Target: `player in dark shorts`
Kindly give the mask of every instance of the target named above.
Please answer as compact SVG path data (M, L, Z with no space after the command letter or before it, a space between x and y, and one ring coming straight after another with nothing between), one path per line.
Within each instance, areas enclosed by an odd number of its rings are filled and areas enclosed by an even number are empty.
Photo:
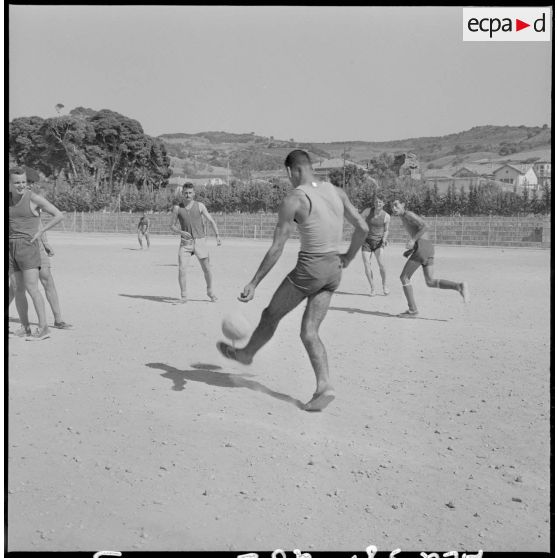
M257 286L277 262L290 235L297 227L300 235L301 247L295 268L288 274L275 292L267 308L263 311L259 323L245 347L236 348L224 342L217 342L217 348L224 357L246 364L251 363L255 355L272 337L281 319L306 299L307 305L303 315L301 327L301 339L308 354L316 377L316 390L312 397L303 407L306 411L321 411L335 398L335 392L330 382L326 350L319 336L319 328L327 313L331 298L341 279L342 269L348 266L360 248L367 232L366 224L343 190L327 182L321 182L314 176L309 155L303 150L294 150L286 158L285 165L288 176L294 188L283 201L278 211L278 220L275 230L273 242L252 280L244 288L239 298L243 303L252 300ZM344 217L355 227L347 253L339 253L343 237Z
M402 317L413 317L419 314L414 298L412 286L410 280L415 271L422 266L426 285L431 288L450 289L459 292L463 298L464 302L469 302L468 285L464 282L459 283L443 279L435 279L433 275L434 271L434 247L428 236L428 230L426 222L413 212L406 210L404 203L395 199L392 205L393 214L400 217L405 228L411 237L406 246L406 250L404 254L408 258L400 276L404 293L408 303L408 310L398 315Z
M28 188L26 170L19 168L11 168L9 172L9 268L8 273L14 278L16 306L22 327L14 333L29 340L40 340L50 337L50 332L47 324L44 300L38 287L41 264L40 237L47 230L58 224L63 218L62 213L43 197L33 192ZM39 327L35 333L31 331L28 315L28 305L25 292L29 294L38 317ZM52 219L45 225L41 223L39 212L44 211L52 215Z
M387 239L389 231L390 217L388 213L383 210L385 203L379 196L375 196L372 207L365 209L361 214L368 226L369 231L361 249L362 256L366 277L370 286L370 294L372 297L375 293L371 263L372 259L372 254L374 254L378 263L380 274L382 281L382 288L384 295L388 295L390 291L387 286L386 279L386 271L384 259L384 249L387 244Z
M150 223L149 218L143 213L138 223L137 231L138 235L138 241L140 245L141 249L143 249L143 242L142 240L145 236L148 250L150 247L150 237L149 233Z

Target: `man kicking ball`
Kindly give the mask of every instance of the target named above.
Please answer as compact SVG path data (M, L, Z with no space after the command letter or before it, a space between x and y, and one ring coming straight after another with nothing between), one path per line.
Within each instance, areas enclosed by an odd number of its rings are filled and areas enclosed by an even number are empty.
M303 406L306 411L321 411L334 399L335 393L330 381L326 350L319 336L318 330L327 313L332 295L340 283L343 268L347 267L360 249L368 230L366 223L349 200L345 192L328 182L321 182L314 176L309 155L303 150L293 150L285 160L286 172L294 188L283 201L279 209L273 242L263 259L254 277L244 289L239 298L243 303L253 299L257 286L275 265L282 253L285 243L297 226L301 244L296 266L286 277L273 295L268 307L264 309L259 323L245 347L236 348L224 342L217 342L217 349L227 358L249 365L256 354L272 337L281 319L305 299L307 304L302 320L300 335L311 362L316 378L317 386L313 398ZM344 216L355 228L348 251L342 255L339 251L343 236Z
M400 217L405 229L411 237L406 246L406 250L404 254L408 259L402 271L400 278L405 296L408 304L408 310L398 316L403 317L414 317L418 315L418 311L414 297L413 290L410 280L415 271L422 265L426 285L431 288L450 289L459 292L465 302L469 302L469 296L467 284L463 282L459 283L443 279L434 279L434 247L429 238L427 225L425 221L413 212L406 210L404 203L395 199L392 204L393 214Z

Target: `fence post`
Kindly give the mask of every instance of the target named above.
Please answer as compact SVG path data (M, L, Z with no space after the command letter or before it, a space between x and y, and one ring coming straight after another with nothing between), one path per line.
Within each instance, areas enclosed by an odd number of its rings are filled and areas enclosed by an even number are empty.
M224 216L224 236L226 237L228 236L227 232L227 214L225 211Z
M258 238L257 237L257 225L254 225L254 239Z
M76 210L74 210L73 219L73 230L72 232L76 233Z
M242 238L245 238L245 216L243 212L242 215Z
M119 212L117 212L116 215L116 232L119 232Z
M262 233L263 219L263 215L264 214L260 213L260 241L262 238Z
M460 245L463 245L464 227L464 216L462 216L461 227L461 238Z
M437 242L437 212L435 215L434 238L434 244L438 243Z
M488 236L487 245L490 246L490 242L491 226L491 213L489 213L488 228Z

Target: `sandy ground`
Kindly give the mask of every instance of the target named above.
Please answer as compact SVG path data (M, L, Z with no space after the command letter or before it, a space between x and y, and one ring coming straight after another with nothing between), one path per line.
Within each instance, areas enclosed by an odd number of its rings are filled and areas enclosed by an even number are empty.
M407 321L395 315L406 308L398 277L403 264L402 246L390 245L386 253L392 294L369 297L360 257L347 269L322 328L338 398L322 413L307 413L298 408L314 391L314 377L298 334L303 305L288 315L249 368L224 360L215 349L223 313L240 306L254 327L271 294L296 260L297 243L292 241L249 305L234 300L255 271L270 242L226 240L220 249L210 240L218 303L207 302L200 265L194 259L189 269L191 302L184 306L172 304L178 295L175 237L154 237L151 250L138 251L135 236L50 234L56 252L53 269L65 319L75 326L72 331L52 330L52 338L35 344L15 338L9 341L8 549L35 551L100 550L342 550L363 552L370 543L382 550L421 550L549 551L549 475L550 253L536 250L437 247L436 277L469 281L473 300L467 307L456 292L427 289L419 271L413 280L422 318ZM10 330L18 328L15 306L10 307Z

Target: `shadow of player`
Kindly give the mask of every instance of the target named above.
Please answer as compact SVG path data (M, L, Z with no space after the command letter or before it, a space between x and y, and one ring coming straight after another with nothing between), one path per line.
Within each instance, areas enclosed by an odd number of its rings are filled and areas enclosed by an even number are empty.
M179 299L171 297L162 296L142 295L133 295L129 294L119 293L119 296L148 300L156 302L172 303L176 303Z
M347 312L351 314L356 313L372 315L383 317L395 318L399 319L416 320L437 321L442 322L446 322L449 320L430 318L426 318L418 316L411 318L404 318L397 314L392 314L384 312L376 311L372 311L364 310L356 308L340 307L333 307L333 306L328 309L331 310L335 310Z
M367 293L356 293L340 291L335 291L334 294L343 295L362 296L369 297L371 296Z
M270 389L257 381L247 378L245 374L235 374L224 372L220 372L221 367L215 365L199 363L192 365L192 369L188 370L180 370L163 363L146 363L147 367L165 371L161 376L172 380L173 384L172 390L179 391L184 390L188 381L199 382L218 387L229 388L245 388L268 395L277 399L291 404L301 409L304 407L302 402L288 395Z

